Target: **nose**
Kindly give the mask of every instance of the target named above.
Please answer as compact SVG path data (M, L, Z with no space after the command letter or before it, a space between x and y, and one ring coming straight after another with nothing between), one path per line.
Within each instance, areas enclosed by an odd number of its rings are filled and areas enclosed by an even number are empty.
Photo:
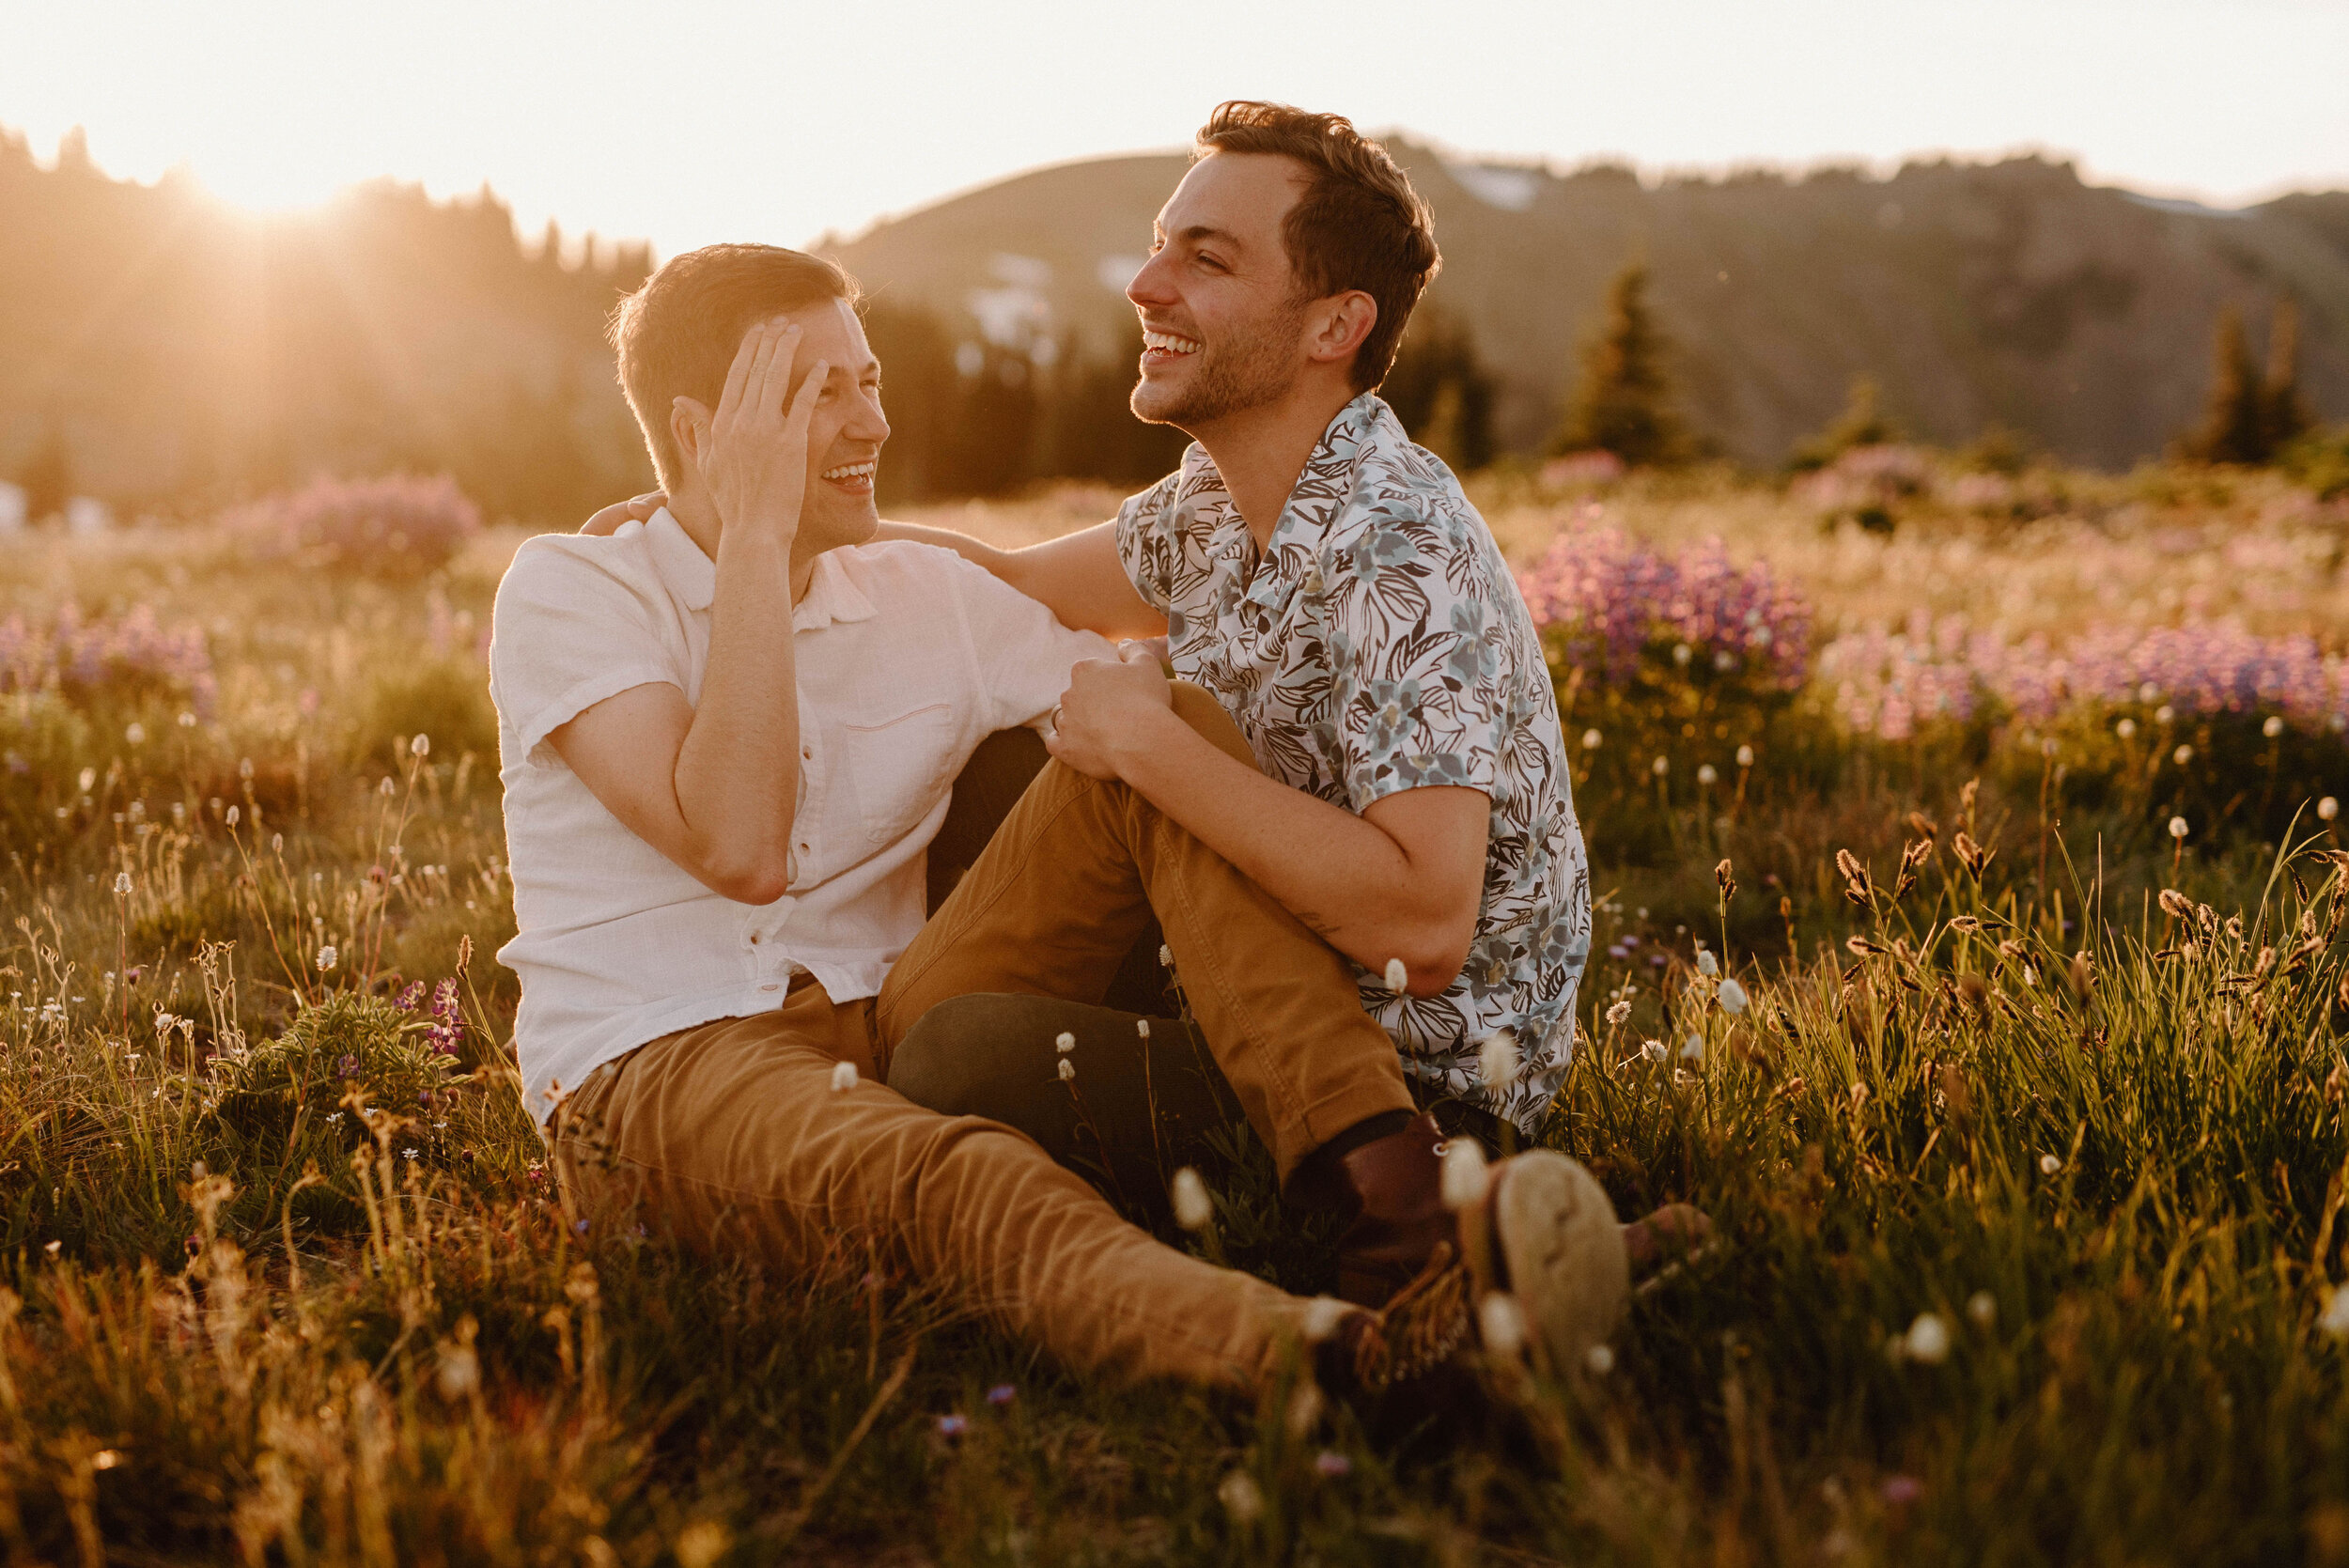
M884 413L878 389L860 391L852 414L844 429L844 434L860 441L871 442L877 446L889 439L892 430Z
M1167 251L1161 250L1148 258L1125 289L1128 300L1141 309L1175 303L1177 297L1172 287L1172 267Z

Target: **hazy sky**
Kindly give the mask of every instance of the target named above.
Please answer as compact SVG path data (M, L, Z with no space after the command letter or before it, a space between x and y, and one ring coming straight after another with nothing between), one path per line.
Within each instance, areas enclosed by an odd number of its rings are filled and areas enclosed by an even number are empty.
M1610 154L1654 172L1692 167L2042 148L2077 159L2091 178L2231 205L2295 188L2349 186L2349 0L1535 0L1312 5L1250 0L1119 6L1112 0L1021 0L1018 4L564 0L559 4L230 0L0 0L0 125L28 134L41 158L77 123L108 171L149 179L182 161L223 197L268 209L306 206L356 179L389 174L447 195L491 182L527 224L651 238L663 254L723 238L800 243L1042 162L1182 144L1219 99L1268 96L1347 113L1365 127L1404 127L1464 151L1570 163Z

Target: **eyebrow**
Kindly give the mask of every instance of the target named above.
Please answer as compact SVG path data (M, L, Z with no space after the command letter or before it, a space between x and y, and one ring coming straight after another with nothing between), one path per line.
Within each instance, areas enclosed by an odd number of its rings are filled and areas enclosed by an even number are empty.
M1193 242L1220 241L1237 250L1245 250L1245 243L1236 234L1206 225L1193 225L1183 229L1174 238Z

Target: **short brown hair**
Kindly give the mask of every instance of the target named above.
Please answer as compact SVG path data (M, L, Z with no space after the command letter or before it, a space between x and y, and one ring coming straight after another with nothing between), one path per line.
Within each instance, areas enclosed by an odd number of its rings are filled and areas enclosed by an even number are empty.
M1220 104L1194 140L1194 162L1216 152L1284 154L1306 166L1308 186L1283 222L1283 241L1293 272L1309 299L1359 288L1377 303L1377 319L1355 356L1351 380L1357 393L1377 387L1391 368L1410 312L1441 266L1430 211L1385 147L1361 135L1345 116L1265 101L1233 101Z
M618 378L640 425L661 483L673 488L682 475L683 457L671 435L670 411L677 396L690 396L715 409L743 334L757 321L834 297L856 304L861 293L854 279L830 260L785 248L755 244L718 244L681 254L664 263L613 311L606 334L616 353Z

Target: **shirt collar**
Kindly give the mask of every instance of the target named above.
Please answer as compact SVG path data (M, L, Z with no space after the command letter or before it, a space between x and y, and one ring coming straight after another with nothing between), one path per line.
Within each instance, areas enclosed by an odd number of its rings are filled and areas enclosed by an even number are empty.
M686 608L698 612L708 612L714 598L715 565L664 505L643 527L657 573Z
M1312 547L1341 516L1352 493L1351 473L1368 450L1389 436L1394 417L1375 392L1365 392L1340 410L1315 448L1291 492L1248 585L1245 598L1264 606L1275 606L1292 593L1312 563ZM1250 548L1246 525L1203 447L1193 445L1197 469L1188 477L1205 484L1185 484L1186 500L1221 502L1226 514L1211 535L1210 553L1243 560Z
M688 610L707 613L714 599L716 566L664 506L643 527L658 574ZM856 622L872 618L877 613L870 599L844 567L839 551L830 551L817 557L807 592L793 608L793 630L817 629L832 624Z
M856 582L845 561L846 549L833 549L817 556L808 589L794 608L793 626L795 631L817 629L835 623L851 623L872 618L877 613L869 598Z

